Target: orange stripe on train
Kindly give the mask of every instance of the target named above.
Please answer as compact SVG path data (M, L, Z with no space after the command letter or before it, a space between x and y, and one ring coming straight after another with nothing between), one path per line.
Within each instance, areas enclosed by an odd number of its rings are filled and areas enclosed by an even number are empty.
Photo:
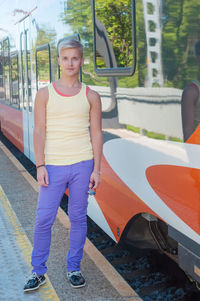
M150 167L146 171L146 175L149 182L151 186L157 194L174 213L180 218L190 227L200 235L200 175L200 170L193 168L177 166L165 165L155 165Z
M117 241L119 241L121 235L125 227L130 219L134 216L139 213L146 212L158 216L133 192L129 188L112 169L103 155L102 162L102 181L97 191L96 197L95 197L109 225ZM120 236L117 235L117 226L120 230Z

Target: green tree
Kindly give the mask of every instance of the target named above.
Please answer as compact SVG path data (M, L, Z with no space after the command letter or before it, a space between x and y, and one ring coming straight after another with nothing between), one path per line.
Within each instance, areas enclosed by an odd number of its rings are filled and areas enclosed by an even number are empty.
M146 65L146 38L144 21L143 6L142 0L137 0L136 5L136 27L137 47L137 56L136 73L133 78L137 78L137 83L133 86L144 86L145 78L147 70Z
M183 88L187 83L189 81L197 76L198 68L194 54L193 48L195 43L199 38L200 11L200 7L199 0L190 0L192 1L178 0L175 1L171 0L165 0L165 4L163 13L166 21L163 28L163 42L162 47L163 61L163 65L165 80L165 84L170 86L174 86L178 88Z
M117 67L127 67L131 65L133 58L132 51L133 47L132 42L132 31L130 26L132 17L131 16L131 1L129 0L120 1L116 0L106 0L108 1L101 0L97 0L95 10L96 8L96 16L99 21L103 23L107 31L110 40L112 44L115 55L117 62Z

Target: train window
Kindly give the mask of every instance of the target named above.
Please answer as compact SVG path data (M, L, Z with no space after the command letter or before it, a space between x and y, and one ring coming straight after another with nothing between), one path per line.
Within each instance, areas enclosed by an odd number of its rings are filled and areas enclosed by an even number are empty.
M48 84L52 81L51 70L51 55L50 46L49 44L45 44L36 48L36 80L37 90L42 87L46 86Z
M135 29L135 0L120 0L114 2L110 0L93 0L93 19L94 41L94 50L95 70L98 75L103 76L129 76L134 74L136 62L136 42L135 35L136 37Z
M12 104L17 107L19 107L19 87L18 64L18 55L17 53L13 53L12 55L11 53L11 79L12 83L11 87L12 99Z
M24 39L24 35L23 31L20 35L20 49L21 57L20 55L21 61L21 83L20 87L21 93L21 97L23 102L23 106L25 110L26 108L26 104L27 106L25 96L25 77L26 79L25 74L25 46Z
M27 30L25 31L26 43L26 57L27 67L26 65L27 71L27 84L28 92L27 90L28 95L28 99L29 109L30 113L32 110L32 98L31 81L31 51L29 35L29 31Z
M9 38L6 38L3 42L3 75L4 93L4 97L7 102L10 103L10 70L10 43Z

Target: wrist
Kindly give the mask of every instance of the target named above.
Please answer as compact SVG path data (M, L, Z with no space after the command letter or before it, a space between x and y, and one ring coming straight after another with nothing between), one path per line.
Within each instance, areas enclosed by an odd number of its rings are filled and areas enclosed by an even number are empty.
M101 172L96 170L93 170L93 173L95 173L99 175L101 175Z
M41 167L45 167L45 164L38 164L40 165L36 165L36 169L39 169Z

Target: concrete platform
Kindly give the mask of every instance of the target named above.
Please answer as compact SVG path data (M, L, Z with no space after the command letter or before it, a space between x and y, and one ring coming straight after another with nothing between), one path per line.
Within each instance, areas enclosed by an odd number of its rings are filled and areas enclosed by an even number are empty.
M12 209L8 200L0 184L0 255L0 265L1 269L0 278L0 300L24 301L28 300L32 301L47 300L60 300L48 279L46 286L45 284L41 290L36 291L31 294L24 293L22 288L25 280L25 275L29 275L31 267L29 262L32 248L30 243L15 214Z
M37 197L39 188L37 183L25 170L21 165L4 146L0 141L0 229L0 265L1 269L0 278L0 301L46 300L65 301L129 301L133 300L137 301L141 300L133 290L104 258L87 238L84 250L84 257L82 261L82 271L86 279L87 284L85 288L73 289L66 278L66 271L65 269L66 257L69 246L68 236L69 234L69 220L65 213L60 208L58 213L57 218L52 230L52 240L50 254L48 262L47 283L38 289L37 291L24 293L23 290L24 281L31 271L30 259L32 248L33 230L37 201Z

